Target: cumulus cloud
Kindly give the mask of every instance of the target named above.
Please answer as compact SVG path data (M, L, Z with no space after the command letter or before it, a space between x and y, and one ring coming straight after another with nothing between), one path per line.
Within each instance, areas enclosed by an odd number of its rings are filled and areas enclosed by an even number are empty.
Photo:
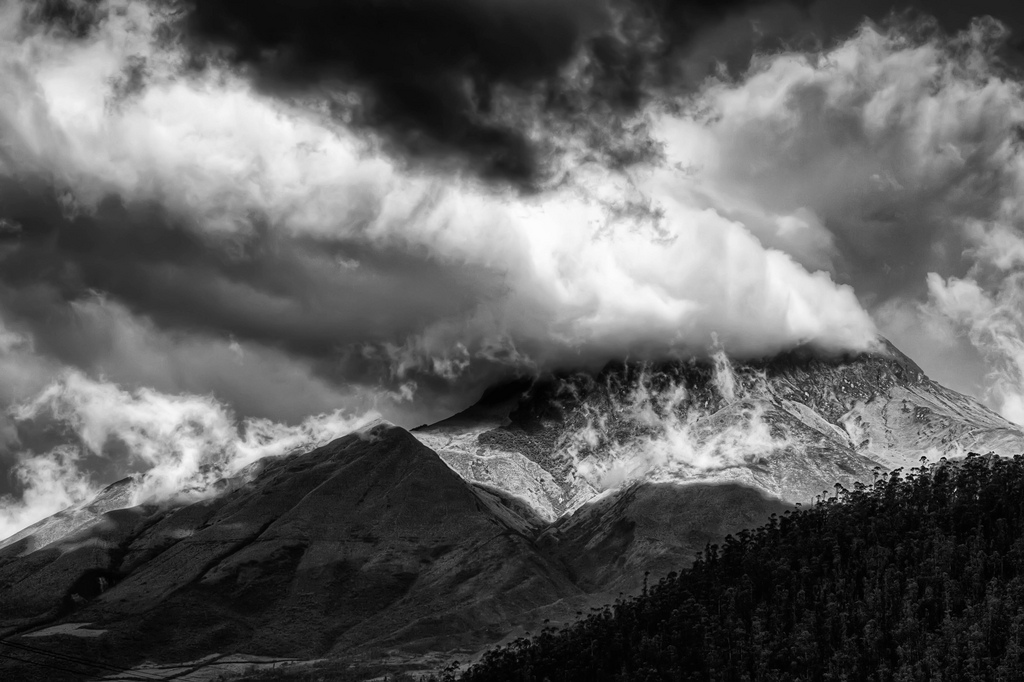
M986 361L988 369L988 378L985 394L990 404L1006 418L1019 424L1024 424L1024 329L1024 272L1018 270L1005 276L993 290L985 290L974 277L943 279L933 272L928 278L929 299L922 307L924 312L937 316L958 331L964 332Z
M991 20L978 20L966 31L951 37L925 25L862 26L854 36L832 49L810 53L786 53L758 58L744 79L711 84L700 97L707 114L701 173L711 202L725 203L764 242L790 252L804 263L833 262L832 271L854 284L862 299L883 298L921 284L928 270L957 268L971 223L992 218L1017 188L1019 163L1015 142L1021 118L1020 83L1001 71L994 54L1006 37L1003 26ZM694 146L693 124L668 121L668 135L680 138L679 146Z
M157 10L135 2L106 18L92 36L69 46L52 32L32 35L33 49L10 50L5 80L14 96L4 118L21 167L39 166L56 175L81 206L95 214L107 193L157 202L195 225L206 241L250 239L255 215L276 232L379 252L390 248L463 273L476 294L459 309L445 309L447 301L425 302L420 313L397 307L383 336L407 333L396 341L427 366L451 367L451 350L460 342L474 353L485 347L503 346L548 362L581 352L619 353L631 346L703 348L714 331L737 353L770 352L794 343L815 342L827 347L862 347L870 340L871 324L848 288L835 285L827 273L809 273L781 251L763 248L743 225L677 191L675 170L659 167L634 178L594 164L585 165L566 187L530 196L501 193L464 176L439 177L407 171L388 158L368 153L364 141L336 122L259 94L248 81L227 71L182 77L171 67L184 56L156 52L151 35L160 24ZM118 106L110 106L108 82L116 77L127 58L142 50L150 67L147 87ZM339 268L324 278L352 279L360 268ZM384 315L371 291L363 307ZM239 287L231 298L244 304L247 292ZM407 330L409 319L423 318L419 329Z
M704 116L695 121L666 116L655 125L666 140L666 159L682 164L696 179L694 192L723 214L740 222L765 245L785 251L808 268L824 267L839 280L851 284L884 332L923 360L932 374L982 398L1009 418L1020 420L1015 387L1019 382L1018 274L1022 261L1020 199L1024 181L1019 130L1024 122L1024 102L1019 74L1003 58L1008 36L1006 26L990 18L979 18L958 34L946 34L934 22L895 20L882 26L866 22L853 36L829 49L758 56L742 79L722 78L709 83L697 98Z

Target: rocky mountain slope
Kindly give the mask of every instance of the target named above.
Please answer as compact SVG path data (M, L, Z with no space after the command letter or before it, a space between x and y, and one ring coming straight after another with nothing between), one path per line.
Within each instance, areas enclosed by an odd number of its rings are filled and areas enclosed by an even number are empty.
M182 661L228 653L285 657L425 655L431 652L469 651L549 622L567 622L592 606L639 589L648 571L652 580L688 564L703 547L842 486L871 483L878 471L969 451L1024 452L1024 432L978 404L929 380L913 362L888 345L878 353L827 359L800 352L739 366L725 361L611 365L595 376L579 373L515 381L488 391L476 405L438 424L410 432L383 423L307 453L260 460L199 502L136 506L132 478L114 484L89 503L70 508L0 543L0 637L38 636L33 642L131 667L145 660ZM30 669L6 661L0 669L26 675Z
M1010 454L1024 451L1024 431L972 400L929 379L915 363L886 341L877 352L850 357L824 358L801 350L764 361L733 365L721 356L708 363L611 364L597 375L571 374L513 382L485 394L479 404L447 420L415 430L416 436L466 479L490 484L517 496L549 522L575 510L600 493L629 482L730 482L749 486L786 501L806 503L823 493L831 494L836 483L872 482L875 470L918 466L922 457L959 456L971 451Z

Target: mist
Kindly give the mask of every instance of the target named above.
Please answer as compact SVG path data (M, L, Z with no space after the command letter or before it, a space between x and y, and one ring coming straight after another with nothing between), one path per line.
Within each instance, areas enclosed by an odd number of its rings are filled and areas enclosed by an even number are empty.
M683 383L657 388L649 366L642 369L623 399L616 398L617 391L607 391L612 405L582 404L584 424L569 434L565 449L575 462L577 473L599 491L609 490L637 480L664 480L687 479L749 464L790 446L792 442L783 431L774 428L764 419L766 407L757 400L766 396L764 377L758 374L740 379L727 355L720 349L712 355L711 397L692 394ZM614 423L610 423L608 415L614 415Z
M216 494L221 484L263 458L308 451L379 420L377 413L353 415L336 412L311 416L294 426L253 418L239 419L229 408L211 396L162 394L147 388L128 392L109 382L97 381L73 371L65 374L29 402L15 405L8 411L16 426L33 422L60 427L73 441L42 452L22 450L12 471L21 490L19 499L0 497L0 539L64 508L93 498L101 487L83 465L88 457L107 459L119 471L133 476L132 505L192 502Z

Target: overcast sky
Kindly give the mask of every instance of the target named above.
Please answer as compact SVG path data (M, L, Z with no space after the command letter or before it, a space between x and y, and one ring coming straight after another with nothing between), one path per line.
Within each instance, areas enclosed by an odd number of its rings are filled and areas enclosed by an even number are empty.
M0 474L0 538L130 472L156 468L158 484L172 487L209 471L210 459L234 465L339 435L377 414L408 427L445 417L500 378L559 367L599 367L612 358L703 355L716 344L737 358L766 355L804 343L829 351L864 351L881 332L936 378L1024 424L1024 93L1021 74L1024 16L1018 2L687 2L668 0L304 0L10 0L0 3Z

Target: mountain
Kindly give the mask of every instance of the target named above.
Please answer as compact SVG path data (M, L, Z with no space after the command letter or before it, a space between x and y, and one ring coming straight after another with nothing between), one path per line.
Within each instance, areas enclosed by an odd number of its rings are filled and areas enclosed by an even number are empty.
M185 660L224 650L307 658L400 642L409 651L446 650L491 642L528 617L529 611L581 593L554 562L537 550L531 535L533 522L500 495L468 484L403 429L382 424L303 455L268 460L249 483L224 494L179 508L138 507L107 511L99 521L39 547L26 536L0 550L0 630L7 635L44 624L85 622L104 636L91 639L64 637L86 657L114 651L123 666L145 659Z
M366 657L429 661L453 651L468 653L548 624L568 623L587 611L689 565L706 546L779 517L800 505L870 484L888 469L976 451L1024 452L1024 432L973 401L937 384L890 344L873 353L829 358L802 350L762 361L733 364L720 355L709 362L613 363L597 374L569 373L520 379L492 388L473 406L447 420L409 432L383 422L309 452L260 460L199 499L140 503L134 479L118 481L89 502L68 509L0 542L0 637L130 667L146 661L180 662L221 654L304 659ZM34 666L2 660L0 671L27 678Z
M40 521L5 539L0 539L0 549L16 545L19 553L26 554L76 532L93 526L102 522L103 515L110 511L134 506L135 489L134 480L130 476L109 485L94 498L68 508Z
M855 482L871 482L878 471L917 466L921 457L961 456L971 451L1011 454L1024 451L1024 431L978 403L929 379L916 364L885 340L877 351L850 356L827 357L799 350L762 361L734 364L719 356L714 362L613 363L596 375L571 373L512 382L487 392L478 404L442 422L415 430L416 436L468 480L494 485L529 504L539 516L550 521L577 509L603 491L631 482L731 482L751 487L791 503L808 503L821 493L833 494L836 482L850 488Z

